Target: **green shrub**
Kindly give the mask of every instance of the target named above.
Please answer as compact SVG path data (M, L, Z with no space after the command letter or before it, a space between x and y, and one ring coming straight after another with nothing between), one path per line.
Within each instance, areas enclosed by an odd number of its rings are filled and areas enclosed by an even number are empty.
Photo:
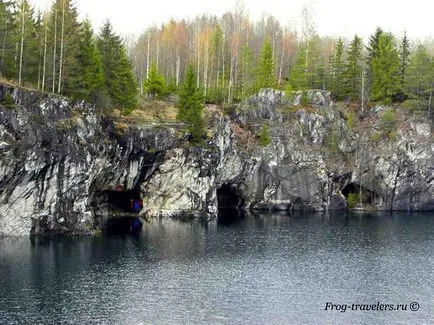
M271 140L269 126L265 124L263 124L259 136L259 142L262 147L264 147L268 146L271 142Z
M305 107L309 105L309 100L308 95L306 91L303 91L301 97L301 101L300 99L301 106Z
M349 193L346 199L348 208L351 209L355 208L357 204L358 200L358 195L355 193Z
M3 99L2 98L1 105L7 108L12 109L16 108L16 104L11 94L9 93L7 93Z
M388 135L386 136L390 137L389 135L394 132L396 136L395 128L396 130L396 116L395 112L391 109L387 109L382 115L381 124L380 126L383 133L383 135ZM392 136L393 138L393 133Z

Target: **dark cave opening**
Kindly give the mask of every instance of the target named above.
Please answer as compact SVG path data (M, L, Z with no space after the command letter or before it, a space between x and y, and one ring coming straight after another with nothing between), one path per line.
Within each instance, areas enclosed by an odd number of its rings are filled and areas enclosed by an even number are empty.
M341 192L345 197L348 203L348 201L353 199L354 201L355 199L358 204L360 201L360 197L363 204L372 204L374 203L377 196L377 194L373 191L366 188L356 183L351 183L347 185L341 190Z
M139 217L139 213L142 209L142 202L139 188L135 188L128 190L120 186L113 190L94 191L92 198L92 204L95 214L95 218L94 225L96 229L100 229L106 234L110 235L115 234L127 234L136 233L140 231L142 227L142 221Z
M220 223L228 222L232 220L237 219L244 217L244 209L243 211L245 201L241 192L238 188L231 184L225 184L217 189L218 213L218 219Z
M107 201L111 210L126 212L137 213L141 210L142 206L140 192L138 189L131 189L133 190L122 191L124 190L114 191L106 191L107 197Z

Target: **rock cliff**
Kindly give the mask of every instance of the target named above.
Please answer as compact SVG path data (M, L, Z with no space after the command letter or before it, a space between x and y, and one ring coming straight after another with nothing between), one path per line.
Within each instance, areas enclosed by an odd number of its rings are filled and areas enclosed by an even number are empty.
M355 122L348 109L333 103L327 91L311 91L288 98L280 91L265 89L241 104L227 108L224 114L217 107L207 106L209 138L201 147L190 146L183 131L169 126L125 125L97 115L92 107L83 103L72 103L63 98L0 84L0 235L57 234L90 234L104 227L113 214L128 210L128 201L133 198L143 198L142 215L157 217L214 219L219 207L234 206L250 209L327 211L347 208L346 196L357 195L362 206L380 210L434 210L434 155L433 132L428 120L421 117L397 116L397 129L384 136L382 116L386 107L373 107ZM270 140L261 145L257 135L266 132ZM302 107L303 96L307 96L310 105Z

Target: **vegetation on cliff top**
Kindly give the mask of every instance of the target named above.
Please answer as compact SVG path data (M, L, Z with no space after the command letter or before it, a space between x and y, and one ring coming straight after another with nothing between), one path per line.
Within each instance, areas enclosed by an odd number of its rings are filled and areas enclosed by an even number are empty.
M379 28L365 42L357 35L348 43L341 38L321 37L317 34L308 8L303 9L302 19L304 28L298 35L293 29L284 29L274 17L268 16L254 23L244 11L229 12L219 18L212 16L202 16L190 21L173 19L159 27L150 27L134 42L127 47L125 41L115 34L109 20L95 36L89 21L79 21L76 8L71 0L54 0L50 11L37 14L27 0L0 1L0 38L2 47L0 65L0 77L15 80L19 84L92 102L108 111L115 109L123 113L129 113L138 106L140 96L147 98L162 98L168 93L182 93L182 83L188 79L189 65L194 66L195 84L207 102L230 104L248 97L263 87L271 87L290 91L312 89L329 89L337 100L358 102L362 110L372 101L388 103L409 99L409 107L420 110L431 110L434 82L433 43L422 44L409 40L405 34L398 37Z

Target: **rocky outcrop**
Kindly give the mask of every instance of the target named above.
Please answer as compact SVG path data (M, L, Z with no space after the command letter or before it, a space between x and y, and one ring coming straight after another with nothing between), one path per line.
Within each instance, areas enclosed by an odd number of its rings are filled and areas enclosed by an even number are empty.
M237 196L236 204L248 209L293 211L298 210L324 211L347 208L345 196L357 193L365 206L381 210L434 210L434 147L432 129L427 119L411 118L401 121L394 136L381 134L381 108L375 108L354 126L347 111L332 102L327 91L309 91L307 95L310 103L306 109L300 106L303 94L299 93L289 99L283 92L265 89L225 114L215 107L207 107L207 113L211 135L205 144L199 147L189 145L183 132L167 126L136 126L117 123L97 115L92 107L82 103L71 103L63 98L19 89L3 85L0 89L0 235L21 235L45 233L90 234L103 227L107 220L127 203L121 202L138 195L144 202L143 216L180 218L215 218L221 197ZM261 146L257 136L269 129L269 142Z

